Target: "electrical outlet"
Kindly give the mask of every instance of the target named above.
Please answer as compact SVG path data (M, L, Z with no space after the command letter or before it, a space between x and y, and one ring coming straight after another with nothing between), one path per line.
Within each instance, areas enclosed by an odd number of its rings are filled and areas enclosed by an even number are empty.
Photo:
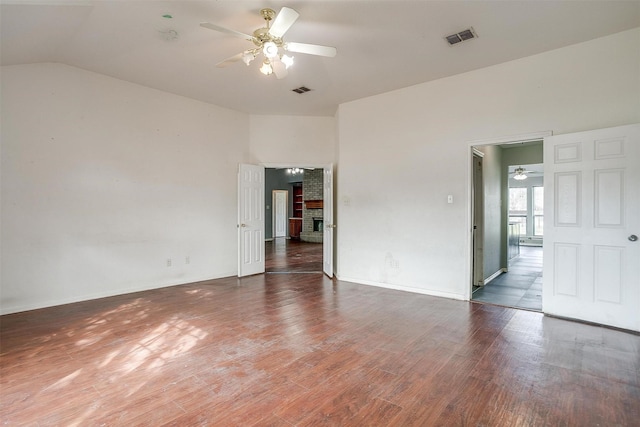
M172 261L169 257L169 260L168 258L166 262L167 266L167 267L171 267L172 265Z
M190 264L190 258L191 257L187 256L185 258L185 264Z

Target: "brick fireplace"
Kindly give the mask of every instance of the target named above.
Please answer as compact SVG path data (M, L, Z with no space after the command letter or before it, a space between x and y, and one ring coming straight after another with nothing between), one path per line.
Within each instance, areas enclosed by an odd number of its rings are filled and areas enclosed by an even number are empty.
M322 218L323 220L323 169L308 170L304 171L303 190L303 197L304 205L302 230L300 236L301 241L308 242L321 243L323 240Z

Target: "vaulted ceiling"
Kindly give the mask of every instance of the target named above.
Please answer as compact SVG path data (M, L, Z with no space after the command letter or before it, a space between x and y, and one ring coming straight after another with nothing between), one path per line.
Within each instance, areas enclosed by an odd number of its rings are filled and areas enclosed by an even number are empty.
M61 63L221 106L254 114L334 115L338 104L532 55L619 32L640 26L640 1L438 1L383 0L357 1L324 0L254 1L230 0L206 1L103 1L83 0L51 1L0 1L1 63L5 65L45 62ZM200 22L208 22L249 34L264 24L259 12L264 6L278 11L284 6L295 9L301 16L283 38L288 41L334 46L339 53L333 59L295 53L295 63L286 78L279 80L259 73L260 60L246 66L241 61L226 68L215 68L217 63L252 46L251 42L201 27ZM479 37L450 47L443 37L473 27ZM303 95L291 90L301 86L313 89Z

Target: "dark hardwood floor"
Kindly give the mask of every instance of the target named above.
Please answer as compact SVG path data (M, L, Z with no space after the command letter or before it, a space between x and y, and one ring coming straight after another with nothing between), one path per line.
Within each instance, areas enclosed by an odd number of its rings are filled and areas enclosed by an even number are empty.
M322 272L323 268L323 247L322 243L311 243L285 239L286 238L277 238L273 240L265 243L265 267L267 273L313 273Z
M227 426L637 426L640 419L640 335L548 317L534 312L439 298L336 281L321 274L264 274L241 279L230 278L183 285L3 316L0 320L0 418L2 425Z

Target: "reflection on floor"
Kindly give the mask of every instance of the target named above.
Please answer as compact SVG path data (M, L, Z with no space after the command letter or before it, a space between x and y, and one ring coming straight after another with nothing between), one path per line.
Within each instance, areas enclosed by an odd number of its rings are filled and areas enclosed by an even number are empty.
M510 262L509 271L497 277L485 286L474 291L472 300L486 302L498 305L538 311L542 311L542 247L520 246L520 256Z
M321 273L323 266L323 247L322 243L312 243L289 240L285 238L276 238L265 243L265 265L266 273Z

